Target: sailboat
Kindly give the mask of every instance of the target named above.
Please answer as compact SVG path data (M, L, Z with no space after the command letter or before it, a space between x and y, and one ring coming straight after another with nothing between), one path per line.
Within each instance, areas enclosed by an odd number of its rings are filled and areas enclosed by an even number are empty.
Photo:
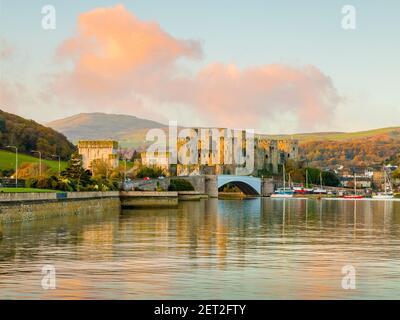
M313 193L313 188L309 188L308 170L306 168L306 187L304 189L305 193L309 194Z
M313 193L316 194L327 194L327 190L325 189L323 189L322 178L322 171L320 171L320 187L313 190Z
M362 195L357 195L356 178L356 174L354 171L354 194L352 195L344 195L343 198L352 199L360 199L365 197Z
M285 167L283 164L283 188L280 188L275 191L271 196L271 198L289 198L293 197L294 192L292 189L288 188L286 188L285 173Z
M373 199L390 199L394 198L394 197L391 184L386 170L384 170L384 192L372 196ZM389 192L388 190L389 188Z
M295 194L305 194L305 191L303 187L295 187L291 182L291 177L289 172L289 184L290 188L294 191Z

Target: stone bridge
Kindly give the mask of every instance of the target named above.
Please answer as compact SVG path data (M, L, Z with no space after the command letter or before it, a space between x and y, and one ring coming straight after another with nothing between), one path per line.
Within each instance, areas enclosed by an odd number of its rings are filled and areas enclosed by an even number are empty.
M217 186L220 191L221 188L227 185L233 185L239 188L244 194L249 195L261 195L262 179L258 177L248 176L223 175L216 176L218 181Z
M162 179L152 179L148 181L139 181L139 185L142 190L153 191L158 187L165 189L168 189L169 181L172 179L183 179L189 181L197 192L208 195L210 197L218 197L218 190L228 184L236 186L246 195L270 196L273 192L274 188L274 183L272 179L263 178L248 176L224 175L200 175L198 176L186 176L170 177Z

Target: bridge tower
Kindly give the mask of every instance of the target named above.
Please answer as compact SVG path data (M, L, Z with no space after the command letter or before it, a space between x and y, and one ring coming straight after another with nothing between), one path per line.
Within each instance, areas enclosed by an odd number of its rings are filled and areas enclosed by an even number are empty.
M261 181L261 196L264 197L269 197L274 191L274 180L271 178L262 178Z

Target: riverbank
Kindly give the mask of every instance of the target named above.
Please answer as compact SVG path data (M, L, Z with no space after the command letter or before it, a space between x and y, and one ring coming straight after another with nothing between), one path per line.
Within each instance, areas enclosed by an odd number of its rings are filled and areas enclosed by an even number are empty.
M111 209L119 211L123 208L177 208L179 201L198 201L209 197L206 195L195 191L177 192L159 192L153 191L142 192L134 191L128 192L111 191L107 192L7 192L0 193L0 223L8 223L29 220L44 219L56 216L90 214L94 214Z
M0 223L9 223L29 220L44 219L68 215L77 215L96 214L108 211L116 210L120 210L120 200L118 191L113 191L109 192L64 192L20 193L0 193Z

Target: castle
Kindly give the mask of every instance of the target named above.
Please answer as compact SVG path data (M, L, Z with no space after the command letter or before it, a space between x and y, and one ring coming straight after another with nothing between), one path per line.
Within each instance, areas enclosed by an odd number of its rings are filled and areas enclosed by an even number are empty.
M191 164L171 163L169 153L156 152L150 155L146 152L141 152L142 164L149 165L156 165L171 175L182 176L206 174L217 175L223 174L244 175L252 174L258 176L264 173L276 174L280 172L282 165L289 159L298 160L298 140L272 140L259 136L251 137L252 144L246 140L247 131L242 131L237 135L232 134L231 130L223 128L215 129L202 129L194 128L197 137L193 146L188 143L189 138L177 138L177 150L194 154L195 159ZM254 148L254 153L251 173L243 169L244 165L235 163L232 159L233 154L240 154L243 159L249 154L248 148ZM239 144L237 139L243 139Z
M118 148L118 142L110 140L82 140L78 142L78 151L82 158L82 164L83 168L91 170L93 165L96 161L102 161L106 163L110 168L117 168L119 163Z
M179 153L186 153L191 154L193 162L186 164L179 161L171 162L171 152L155 152L151 154L146 152L141 152L141 164L147 166L156 166L162 168L166 174L173 176L201 175L205 174L214 175L228 174L237 175L250 175L259 176L267 173L276 174L281 171L281 166L289 159L298 160L298 140L273 140L260 136L248 136L247 131L234 131L222 128L214 129L196 129L192 129L197 137L191 145L188 138L177 137L176 141L179 159ZM118 147L118 142L110 140L83 140L78 143L79 153L82 157L82 164L85 169L92 170L96 161L103 161L111 168L117 168L119 164ZM240 157L243 162L238 163L236 157ZM249 148L254 148L254 153L249 152ZM252 161L249 167L247 161Z

